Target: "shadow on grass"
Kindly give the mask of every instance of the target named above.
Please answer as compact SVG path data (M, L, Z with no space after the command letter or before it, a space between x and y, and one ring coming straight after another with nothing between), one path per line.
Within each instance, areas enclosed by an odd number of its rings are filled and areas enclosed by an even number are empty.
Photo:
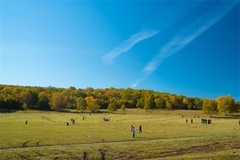
M96 114L109 113L109 112L104 110L92 111L93 112L85 111L80 111L72 109L63 109L61 110L56 110L56 112L69 113L77 113L88 114L92 115L90 114Z
M212 118L225 119L240 119L240 115L228 115L224 116L212 116Z
M18 111L19 110L14 110L4 109L0 108L0 113L13 113Z

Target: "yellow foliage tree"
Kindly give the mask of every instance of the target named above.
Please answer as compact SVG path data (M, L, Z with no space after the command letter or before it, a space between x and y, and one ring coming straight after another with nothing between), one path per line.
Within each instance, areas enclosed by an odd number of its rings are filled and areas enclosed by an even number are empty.
M51 109L56 110L64 109L66 106L65 100L63 95L61 93L57 92L52 94L52 98L50 102Z
M86 97L85 99L87 103L87 110L91 111L92 112L93 112L100 108L99 102L98 99L97 99L92 96L88 96L90 97Z
M219 112L223 112L224 114L237 112L237 107L234 100L231 96L232 95L229 95L225 96L220 96L217 98L218 108Z
M203 113L208 114L218 113L217 112L217 104L215 100L209 99L204 99L203 102L203 106L202 107Z

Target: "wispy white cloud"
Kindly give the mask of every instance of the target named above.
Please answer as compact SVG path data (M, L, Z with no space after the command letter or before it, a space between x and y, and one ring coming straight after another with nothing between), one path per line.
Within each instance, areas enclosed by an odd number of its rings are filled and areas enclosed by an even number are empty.
M116 57L128 51L133 47L139 42L146 39L150 38L153 36L154 36L174 23L178 20L192 8L200 3L201 2L196 1L191 4L189 4L189 6L180 5L171 6L171 7L161 11L161 14L151 20L145 28L159 28L156 30L150 29L139 32L131 36L126 40L119 45L104 56L102 58L104 62L111 64Z
M147 39L155 35L160 31L157 30L144 30L142 31L137 33L133 35L123 42L122 44L115 48L104 56L103 59L104 61L108 63L112 63L113 59L120 55L121 54L128 51L136 44L141 41L145 39Z
M176 36L162 47L159 52L142 70L143 76L139 79L133 84L132 83L131 87L135 87L140 84L139 83L145 79L158 68L158 67L164 59L178 52L183 48L193 41L196 38L207 30L218 21L228 13L236 4L237 3L233 3L221 2L220 3L212 8L212 10L209 10L204 13L197 19L193 21L192 22L181 29Z
M134 88L138 86L141 82L149 76L148 74L144 74L142 77L129 86L129 87Z

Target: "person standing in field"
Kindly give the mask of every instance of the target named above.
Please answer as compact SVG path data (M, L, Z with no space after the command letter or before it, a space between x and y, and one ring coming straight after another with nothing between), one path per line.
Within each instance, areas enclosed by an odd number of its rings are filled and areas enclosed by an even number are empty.
M130 132L132 132L133 125L131 125L130 128Z
M140 124L139 128L139 132L142 133L142 126Z
M136 137L135 136L135 128L133 126L131 131L132 133L132 138Z

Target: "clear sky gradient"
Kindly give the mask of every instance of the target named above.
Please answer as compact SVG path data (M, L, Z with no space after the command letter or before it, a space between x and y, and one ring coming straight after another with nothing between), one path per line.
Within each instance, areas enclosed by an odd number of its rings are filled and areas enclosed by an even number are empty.
M149 89L155 91L186 95L190 97L211 98L215 99L219 96L230 94L236 101L240 101L240 48L240 28L240 6L239 1L76 1L57 1L51 0L27 1L0 0L0 26L1 30L0 39L1 56L0 63L0 84L32 86L40 86L45 87L50 86L67 88L71 86L78 88L92 87L96 89L112 87L117 88Z

